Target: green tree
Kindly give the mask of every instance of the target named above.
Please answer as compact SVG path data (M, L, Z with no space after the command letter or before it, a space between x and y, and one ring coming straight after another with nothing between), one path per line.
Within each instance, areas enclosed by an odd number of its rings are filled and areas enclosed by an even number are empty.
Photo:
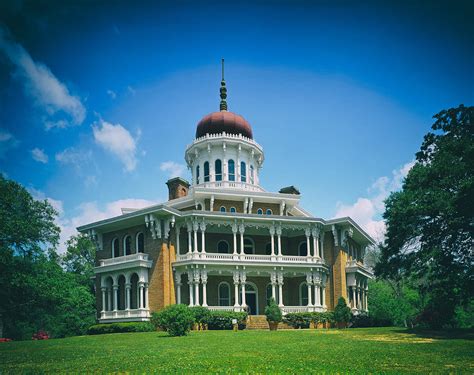
M350 307L348 307L346 302L344 298L340 297L338 300L338 304L336 306L334 310L334 319L337 323L346 325L351 319L352 315Z
M79 234L79 235L71 237L66 243L67 248L65 253L62 257L61 261L67 272L74 274L81 285L88 286L93 292L94 283L92 278L94 275L93 267L94 268L95 253L96 249L94 244L85 234Z
M474 222L474 134L473 129L474 107L461 106L443 111L434 116L436 120L432 127L433 132L429 132L425 137L420 150L416 155L416 163L407 175L401 191L392 193L386 201L386 210L384 215L387 225L386 241L382 247L379 261L375 268L376 275L388 279L398 281L409 278L419 285L420 293L428 298L423 312L420 316L421 320L433 327L439 327L452 321L456 307L461 304L467 304L473 296L474 278L472 257Z

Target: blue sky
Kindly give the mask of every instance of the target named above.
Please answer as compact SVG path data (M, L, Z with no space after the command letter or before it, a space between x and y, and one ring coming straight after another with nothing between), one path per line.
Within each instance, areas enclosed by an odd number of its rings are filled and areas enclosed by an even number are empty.
M190 178L184 164L184 149L193 139L197 122L206 114L219 109L220 58L225 57L229 109L244 116L252 125L255 138L264 148L266 158L260 183L270 192L293 183L303 192L302 205L316 216L327 218L349 214L374 236L383 233L383 201L392 190L398 189L436 113L445 108L473 103L474 29L467 16L473 9L468 2L328 2L271 1L246 3L140 2L40 2L11 2L0 5L0 172L28 188L38 198L49 198L61 213L58 223L63 229L62 241L74 232L74 226L119 213L121 207L137 207L167 198L165 180L177 174Z

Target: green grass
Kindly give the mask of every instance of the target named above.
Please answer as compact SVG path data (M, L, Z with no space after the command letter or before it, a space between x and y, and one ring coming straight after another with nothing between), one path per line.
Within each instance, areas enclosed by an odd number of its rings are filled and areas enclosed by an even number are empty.
M294 373L322 372L331 373L474 373L474 343L472 334L445 336L430 334L417 334L397 328L368 328L363 329L329 330L283 330L275 332L263 331L218 331L192 332L188 337L169 337L162 332L113 334L94 336L85 336L54 340L0 343L0 373L85 372L176 372L185 373L206 372L221 373L225 372Z

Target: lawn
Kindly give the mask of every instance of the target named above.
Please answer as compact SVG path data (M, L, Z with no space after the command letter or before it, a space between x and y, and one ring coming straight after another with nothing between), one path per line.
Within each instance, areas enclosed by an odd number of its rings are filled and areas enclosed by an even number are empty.
M225 372L294 373L322 372L331 373L402 373L474 373L474 342L472 333L449 337L432 334L416 334L397 328L368 328L364 329L328 330L283 330L275 332L263 331L215 331L193 332L187 337L169 337L162 332L100 335L36 341L0 343L0 373L77 372L179 372L183 373L200 372L221 373Z

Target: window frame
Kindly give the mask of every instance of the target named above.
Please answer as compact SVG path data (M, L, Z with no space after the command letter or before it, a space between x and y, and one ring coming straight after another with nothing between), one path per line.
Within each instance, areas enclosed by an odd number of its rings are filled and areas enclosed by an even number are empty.
M145 241L144 234L143 232L139 232L136 234L135 243L135 253L143 253L145 252ZM139 250L139 236L142 235L143 237L143 251L141 252Z
M231 181L235 181L235 162L233 159L229 159L228 164L228 180Z
M214 164L215 168L215 181L222 181L222 162L220 159L216 159ZM218 167L219 165L219 169ZM219 170L219 174L218 172Z
M230 252L230 246L228 242L229 241L223 240L219 240L217 244L216 249L217 253L222 254L229 254ZM221 243L225 243L227 246L227 252L220 252L219 250L219 246Z
M232 300L230 284L226 281L221 281L218 285L218 305L221 306L231 306L231 298ZM221 300L227 300L222 297L221 296L221 286L223 286L225 285L228 292L228 300L227 304L222 304Z
M208 161L206 161L203 166L204 172L204 182L209 182L210 180L210 165Z
M246 163L245 161L241 161L240 166L240 178L241 182L247 183L247 170Z

